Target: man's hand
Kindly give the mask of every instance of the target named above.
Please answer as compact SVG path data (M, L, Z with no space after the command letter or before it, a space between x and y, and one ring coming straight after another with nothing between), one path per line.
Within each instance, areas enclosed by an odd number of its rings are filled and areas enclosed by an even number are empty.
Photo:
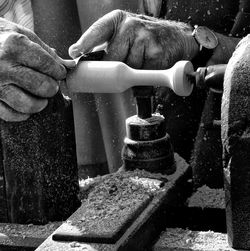
M63 65L72 66L72 62L65 61L58 57L54 50L49 47L45 44L31 31L4 19L0 18L0 118L7 121L22 121L27 119L31 114L36 113L44 109L48 103L48 99L56 94L59 88L57 81L66 78L66 69Z
M69 48L69 53L72 58L76 58L82 53L90 52L94 47L107 42L107 54L103 60L109 60L122 61L134 68L155 69L163 69L171 67L176 61L183 59L190 59L194 57L198 50L198 46L191 34L192 32L192 27L184 23L161 20L142 15L138 15L119 10L116 10L109 13L94 23L82 36L78 41Z

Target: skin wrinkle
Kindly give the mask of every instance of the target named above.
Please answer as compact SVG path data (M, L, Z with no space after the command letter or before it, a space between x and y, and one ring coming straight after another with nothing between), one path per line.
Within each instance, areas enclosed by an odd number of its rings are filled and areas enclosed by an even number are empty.
M17 58L17 62L23 65L36 69L40 69L40 72L51 76L55 79L60 80L61 80L65 79L66 75L66 69L60 64L55 63L55 61L51 55L47 52L41 52L41 49L39 45L30 41L29 44L25 45L26 48L24 49L25 53L22 53L18 59ZM34 57L34 51L37 51L38 54ZM34 67L31 66L33 63Z
M46 99L39 99L33 96L29 95L29 96L24 92L20 90L20 88L13 84L8 84L4 90L3 96L2 96L1 100L11 107L12 107L18 112L32 114L30 113L35 113L40 111L46 107L48 102Z
M130 35L136 33L139 37L145 34L145 45L149 40L149 46L148 50L145 50L146 52L145 60L151 60L158 59L160 54L164 53L165 57L165 62L159 61L155 62L154 67L162 69L172 66L174 62L178 60L183 58L183 50L182 52L183 45L182 40L179 39L178 33L179 29L174 26L170 26L162 25L162 27L155 23L151 21L145 21L142 23L136 18L131 19L130 18L131 22L130 26L132 27L133 32L129 30L127 31ZM142 28L138 31L138 25L141 24ZM128 19L123 23L128 25ZM126 33L122 35L126 38ZM123 33L123 30L120 31ZM141 32L144 30L144 33ZM152 64L149 65L152 67Z
M13 57L12 54L14 54L13 49L11 47L12 45L11 36L16 33L13 32L9 33L5 32L1 32L0 41L1 39L0 43L1 47L0 60L9 60L7 59Z
M0 92L0 100L3 100L3 98L8 91L8 85L9 84L5 83L1 85Z
M25 113L25 109L26 111L26 113L32 113L30 112L31 110L32 104L31 100L27 98L19 92L14 90L17 88L16 86L12 84L7 84L5 90L6 91L3 96L4 98L0 99L3 101L8 105L14 107L16 111ZM24 108L23 106L23 102L24 103L26 104Z
M57 93L58 89L58 85L56 81L51 78L47 76L45 76L40 73L28 68L24 67L20 65L13 65L8 62L7 62L0 65L0 78L1 82L15 83L20 87L29 91L33 94L38 96L45 97L51 97L55 95ZM36 83L35 85L32 83Z
M48 76L45 76L38 72L22 66L15 66L12 71L10 71L11 75L9 79L16 83L22 83L20 87L24 88L28 91L32 92L32 94L46 98L54 96L57 92L59 87L56 81ZM33 85L34 82L36 82L36 86Z
M196 54L196 50L195 50L194 46L190 46L190 39L187 38L187 34L191 33L191 29L192 29L190 25L180 22L173 21L167 20L162 20L157 23L161 25L165 28L169 29L169 33L168 35L164 35L164 33L165 29L164 28L161 33L160 31L159 37L162 39L161 43L166 43L166 41L171 41L171 45L173 46L173 52L169 51L167 52L171 54L166 53L167 57L170 56L168 67L172 66L175 59L179 60L184 59L189 59L193 58ZM164 47L167 48L171 46L169 46ZM177 56L172 56L175 55Z
M32 31L10 22L0 17L0 81L0 117L7 121L19 121L26 120L30 115L30 113L35 113L39 112L47 106L48 102L47 98L55 95L59 89L58 83L57 81L66 78L66 69L64 65L70 66L74 64L73 60L67 62L59 57L55 51L41 41Z
M176 33L176 29L170 26L169 25L168 30L162 32L162 35L159 35L160 41L160 43L164 45L164 51L166 63L164 66L165 68L170 67L177 61L183 58L183 45L182 41Z
M183 59L184 51L183 49L185 45L184 38L179 36L182 35L182 30L185 25L181 23L178 23L173 21L169 21L165 20L167 21L158 22L166 29L162 29L159 34L159 40L161 45L162 43L165 51L164 54L165 54L167 59L167 63L164 68L168 68L172 66L177 61Z
M10 107L0 100L0 112L2 119L7 120L9 120L15 122L19 122L28 119L30 116L30 114L26 114L20 113L14 110Z
M1 36L2 38L2 33L6 32L6 34L13 33L21 34L25 36L31 40L32 41L38 44L46 51L60 64L62 63L60 58L58 56L54 50L44 43L42 41L39 37L34 34L31 30L24 27L20 25L16 24L13 23L5 19L1 18L0 19L0 28ZM1 27L3 27L3 30L1 30Z
M135 24L133 19L130 18L132 17L126 17L119 25L115 25L115 27L118 27L115 30L116 33L114 33L112 38L109 43L108 49L108 53L112 53L113 57L109 59L112 60L112 58L117 58L122 61L126 62L129 54L130 48L131 50L132 41L134 41L135 37L133 32L135 28L134 27ZM114 40L117 36L120 40L121 38L121 43L123 46L125 42L126 45L127 51L126 55L123 55L123 58L120 58L121 53L120 52L117 48L117 46L112 46L112 44ZM126 40L127 39L127 44L125 39L124 38L124 36ZM119 44L120 43L116 43L115 45ZM136 29L137 31L137 26Z
M40 68L42 72L46 74L49 75L53 74L53 78L60 80L66 78L66 70L61 64L55 63L55 59L46 51L42 52L42 48L37 44L32 42L24 35L12 32L12 33L6 34L5 40L2 47L3 52L1 55L1 60L7 60L18 63L24 66L29 66L33 65L36 69ZM37 54L34 58L34 54L37 50Z
M132 49L130 36L128 39L128 49L127 54L125 58L125 62L129 62L129 56ZM128 64L132 66L133 62L131 62Z
M144 58L145 62L147 60L153 60L157 58L159 53L161 52L161 50L155 41L158 38L155 36L151 35L150 31L150 27L147 27L145 24L145 29L141 29L137 32L137 36L135 40L136 43L136 40L146 41L145 46L149 48L148 49L143 51L147 51L147 53Z
M121 19L122 21L125 15L124 11L118 11L114 10L118 13L117 14L113 16L116 18L112 19L113 27L112 25L113 29L112 36L110 39L111 40L107 39L109 40L107 41L113 41L117 33L117 30L121 29L120 28L120 27L125 20L122 22L121 23Z

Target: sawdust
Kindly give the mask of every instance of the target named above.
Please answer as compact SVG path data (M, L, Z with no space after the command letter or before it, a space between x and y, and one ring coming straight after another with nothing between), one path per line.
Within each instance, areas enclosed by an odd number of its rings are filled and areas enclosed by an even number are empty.
M224 209L225 207L225 193L223 189L212 189L205 185L197 189L197 191L193 194L189 200L188 205L190 207L212 208L219 208Z
M153 251L164 250L182 250L217 251L229 251L234 250L229 247L227 241L227 235L225 234L218 233L211 231L206 232L186 230L178 228L173 229L169 228L165 232L161 234L160 238L155 245Z
M145 207L157 192L161 191L164 182L162 180L167 181L167 177L160 174L152 174L143 170L134 170L136 171L120 172L92 179L88 179L80 182L81 186L81 194L82 204L87 206L82 206L78 215L82 215L82 217L76 217L76 220L72 219L69 223L77 227L83 233L89 234L93 233L96 235L107 235L117 233L126 224L134 219ZM88 195L86 197L86 191L88 191Z
M16 224L0 223L0 233L10 237L12 236L15 237L29 238L27 237L38 238L42 238L46 239L51 234L63 223L61 222L52 222L45 225L21 224Z
M128 177L133 177L137 176L141 178L147 178L157 180L164 182L167 182L171 176L169 175L158 173L151 173L147 171L143 170L137 169L133 171L125 171L125 170L121 168L121 171L114 174L111 174L113 176L121 176L125 178ZM82 202L86 197L88 195L89 191L95 187L95 185L99 184L106 179L110 177L110 174L107 174L108 175L99 176L92 178L83 179L79 180L79 184L80 190L79 197Z

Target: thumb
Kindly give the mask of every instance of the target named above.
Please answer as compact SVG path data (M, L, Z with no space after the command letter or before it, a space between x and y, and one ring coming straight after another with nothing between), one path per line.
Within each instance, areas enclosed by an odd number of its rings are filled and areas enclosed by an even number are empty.
M121 10L115 10L105 15L94 23L88 29L80 38L76 43L70 46L69 51L69 55L73 58L75 58L83 54L90 52L94 47L102 44L110 40L112 37L116 32L119 25L123 20L126 16L126 12L125 12Z

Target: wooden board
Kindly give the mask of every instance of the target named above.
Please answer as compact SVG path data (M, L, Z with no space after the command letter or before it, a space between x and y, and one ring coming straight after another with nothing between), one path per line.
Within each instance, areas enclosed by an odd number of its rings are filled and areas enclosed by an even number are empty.
M158 192L162 190L161 186L162 182L155 179L140 177L144 172L140 171L136 172L123 172L107 175L102 180L102 181L95 185L84 200L81 206L60 229L58 232L53 235L53 240L66 241L94 242L99 243L115 243L132 223L140 214Z
M187 181L191 176L191 170L187 163L179 156L175 155L177 170L174 174L168 176L168 180L165 184L162 191L157 194L148 205L126 230L115 244L77 242L57 241L53 240L52 236L65 229L65 223L56 230L36 251L54 251L61 250L59 251L68 250L81 250L84 248L87 250L109 250L107 251L116 250L144 250L150 246L159 235L161 231L165 228L168 217L168 210L177 203L181 201L184 202L189 194L189 197L191 192L187 187L190 185ZM71 220L70 216L69 220Z

